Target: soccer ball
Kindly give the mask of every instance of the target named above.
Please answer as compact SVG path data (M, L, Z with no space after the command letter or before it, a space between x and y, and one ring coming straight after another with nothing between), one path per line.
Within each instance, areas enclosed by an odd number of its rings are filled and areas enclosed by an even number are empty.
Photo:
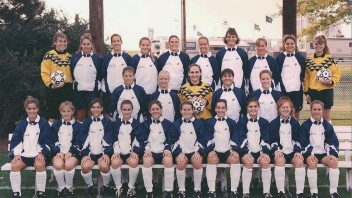
M57 86L63 86L65 84L66 78L65 74L61 71L56 71L52 73L51 76L51 82Z
M206 104L203 102L204 101L198 98L197 98L193 100L192 101L193 109L194 113L198 114L203 111Z
M317 73L317 80L319 81L323 80L327 80L331 79L332 74L331 73L329 69L320 69Z

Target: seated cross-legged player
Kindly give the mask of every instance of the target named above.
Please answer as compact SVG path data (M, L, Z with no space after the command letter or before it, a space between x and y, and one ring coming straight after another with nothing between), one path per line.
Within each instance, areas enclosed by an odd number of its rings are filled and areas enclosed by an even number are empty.
M241 173L240 162L240 156L238 152L240 149L239 140L238 142L239 137L236 131L237 126L235 121L230 118L226 116L227 107L227 103L225 99L221 99L216 102L215 110L216 116L208 120L206 126L207 145L206 149L208 154L206 171L207 181L209 189L209 194L208 192L210 198L216 197L215 188L216 175L217 171L215 166L220 163L227 163L231 165L230 169L231 187L231 197L233 198L238 197L237 189L238 187Z

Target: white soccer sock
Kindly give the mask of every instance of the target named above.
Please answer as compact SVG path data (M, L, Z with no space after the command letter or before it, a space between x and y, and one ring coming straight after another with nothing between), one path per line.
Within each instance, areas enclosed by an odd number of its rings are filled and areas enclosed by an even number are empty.
M201 191L201 185L203 173L203 168L199 168L201 169L193 169L194 185L194 191Z
M313 193L318 193L317 182L317 169L312 170L310 169L307 170L307 175L310 188L310 192Z
M92 171L89 172L85 174L81 171L81 174L85 182L88 187L93 186L92 173Z
M173 191L174 181L174 167L170 167L172 168L164 168L164 169L165 184L164 185L165 191Z
M217 172L216 165L211 164L207 164L206 171L207 182L209 190L210 191L215 192L215 188L216 176Z
M67 170L64 171L66 184L66 188L69 189L73 187L73 181L75 173L75 169L74 167L71 171L67 171Z
M110 182L111 176L110 171L107 173L100 172L102 176L103 181L103 185L106 186L108 186Z
M296 194L298 194L303 193L304 189L305 180L306 176L305 169L304 167L300 168L295 168L295 174L296 190Z
M20 171L16 172L12 172L11 170L10 174L10 178L11 186L13 192L19 192L21 196L21 173Z
M275 166L274 172L276 184L278 192L285 192L285 167L277 166Z
M180 170L176 169L176 176L179 189L179 191L185 191L185 181L186 175L185 168L184 170Z
M129 188L133 188L133 189L135 188L135 184L138 176L139 170L139 166L138 166L135 168L129 167L129 182L128 184Z
M65 188L65 175L64 170L59 170L53 169L53 172L55 176L56 180L58 184L58 189L61 190Z
M110 172L114 182L117 189L120 189L122 187L121 174L121 169L120 167L116 169L113 169L111 166Z
M37 170L36 175L36 180L37 190L40 191L45 192L46 184L47 175L46 171L38 172Z
M237 192L237 190L239 183L241 175L241 168L239 163L237 164L231 164L230 170L231 186L231 191L233 192Z
M339 176L340 172L338 168L334 169L330 168L329 170L329 174L330 188L330 194L337 192L337 189L339 180Z
M271 172L271 168L270 167L267 169L263 169L262 167L261 171L262 169L262 177L263 189L263 193L270 193L271 178L272 174Z
M250 184L252 176L252 173L253 169L248 169L244 167L243 166L242 177L242 182L243 190L243 194L248 193L249 193Z
M153 190L153 184L152 182L153 178L152 167L146 168L147 167L142 167L142 172L144 184L145 187L147 192L152 192Z

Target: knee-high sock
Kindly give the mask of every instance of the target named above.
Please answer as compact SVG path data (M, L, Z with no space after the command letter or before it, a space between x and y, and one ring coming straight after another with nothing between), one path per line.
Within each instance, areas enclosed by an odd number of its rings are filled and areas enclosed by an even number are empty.
M133 189L135 188L135 184L138 176L139 171L139 167L138 166L135 168L129 167L129 180L128 184L129 188L133 188Z
M174 167L170 167L172 168L164 168L164 172L165 182L164 187L165 185L165 191L173 191L174 181Z
M267 169L263 169L262 167L261 171L262 169L262 177L263 189L263 193L270 193L271 177L272 176L271 172L271 168L270 167Z
M303 193L304 189L305 180L306 176L305 169L304 167L300 168L295 168L295 174L296 190L296 194L298 194Z
M13 192L19 192L21 195L21 175L20 171L16 172L12 172L11 170L10 174L10 178L11 186Z
M207 182L209 190L210 191L215 192L215 188L216 176L217 172L216 165L211 164L207 164L206 171Z
M241 168L239 163L237 164L231 164L230 170L231 184L231 191L233 192L237 192L237 187L238 189L239 182L241 175Z
M71 171L67 171L67 170L64 171L66 184L66 188L69 189L73 187L73 180L75 173L75 169L74 167Z
M250 184L252 176L252 173L253 169L248 169L244 167L243 166L242 177L242 182L243 190L243 194L248 193L249 193Z
M47 175L46 171L41 171L43 172L36 172L36 178L37 190L40 191L45 192L46 184Z
M185 191L185 181L186 175L185 170L187 169L181 170L176 169L176 176L179 189L179 191Z
M279 166L275 166L274 172L276 184L278 192L285 192L285 167L283 166L284 167Z
M92 171L89 172L85 174L81 171L81 174L86 184L86 185L90 187L91 186L93 186L92 173Z
M64 170L59 170L53 169L53 172L55 176L56 180L58 184L58 189L61 190L65 188L65 175Z
M108 186L110 182L111 178L111 174L110 171L107 173L100 172L102 176L103 181L103 185L106 186Z
M153 184L152 182L153 178L152 167L146 168L147 167L143 167L142 170L142 172L144 184L145 187L147 192L152 192L153 190Z
M193 169L194 185L194 191L201 191L201 184L203 173L203 168L199 169Z
M339 179L339 176L340 172L338 168L334 169L330 168L329 171L330 188L330 194L337 192L338 183Z
M317 182L317 169L312 170L310 169L307 170L307 175L310 188L310 192L313 193L318 193Z
M117 189L120 189L122 187L121 174L121 169L120 167L116 169L113 169L111 166L110 172L114 182Z

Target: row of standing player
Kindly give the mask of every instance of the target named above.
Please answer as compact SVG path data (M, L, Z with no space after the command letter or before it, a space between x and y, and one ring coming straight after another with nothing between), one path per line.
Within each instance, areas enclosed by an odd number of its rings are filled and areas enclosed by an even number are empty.
M42 79L48 87L48 102L50 117L59 117L53 115L60 101L69 96L72 88L70 83L74 83L73 101L77 109L77 117L79 121L83 121L87 113L87 107L90 100L98 96L100 87L103 91L106 110L108 111L112 92L119 86L123 85L122 78L119 78L122 70L130 64L135 70L136 84L142 86L149 97L157 88L157 77L159 70L169 71L170 79L170 90L178 90L186 82L187 68L190 63L197 63L202 69L202 81L216 89L221 89L220 76L220 71L229 68L234 71L234 86L243 89L248 88L249 93L260 88L259 72L266 69L272 72L272 87L280 91L284 95L290 97L293 102L296 113L295 117L299 119L299 113L303 105L303 91L306 95L307 102L317 99L322 100L325 105L324 118L331 121L331 108L333 104L333 88L338 84L340 77L339 68L329 53L325 37L319 36L314 40L315 54L307 59L307 64L301 54L295 52L296 39L292 36L284 37L285 51L275 59L267 54L267 41L262 38L257 39L256 44L257 55L248 60L247 54L240 48L236 46L240 40L234 28L229 28L224 37L225 47L217 53L216 58L209 53L209 43L207 37L199 37L200 54L190 60L187 54L178 50L179 40L177 36L170 36L169 41L170 51L163 54L158 58L152 55L150 48L152 42L144 36L139 42L140 52L132 58L126 53L121 50L122 40L120 35L116 34L111 36L112 51L101 60L95 53L90 34L82 35L79 51L71 58L64 50L67 45L64 35L55 35L54 40L55 49L45 55L42 64ZM52 84L48 75L57 70L65 70L64 74L74 76L67 79L66 91L59 92L56 85ZM333 76L329 79L317 79L316 74L321 68L329 69ZM301 86L304 78L304 86ZM60 46L60 42L65 43Z
M339 176L338 161L338 141L331 124L323 119L324 104L319 101L313 101L311 107L311 117L301 125L292 117L294 112L293 105L290 99L286 97L280 98L277 104L279 116L269 123L266 119L260 117L258 112L260 105L257 99L251 97L247 102L247 115L243 117L237 122L226 116L227 106L227 100L221 99L216 102L215 111L217 115L206 121L194 118L192 102L184 101L180 106L181 117L173 123L162 116L162 106L159 101L153 100L148 104L151 117L141 123L132 117L133 105L131 101L127 100L123 101L120 106L122 114L114 123L103 116L103 101L98 98L91 101L90 108L92 115L81 124L73 119L74 107L71 102L63 102L60 106L60 111L62 118L54 123L51 129L47 121L39 116L39 101L29 96L24 104L28 117L20 121L15 130L11 142L10 148L11 168L10 179L15 198L21 196L21 176L20 171L27 166L34 166L36 170L36 181L37 197L45 197L46 175L45 167L53 155L52 162L56 179L58 183L58 195L73 195L73 187L74 167L81 161L82 175L87 185L87 195L92 196L93 191L92 170L93 165L98 164L103 180L103 187L102 192L106 192L112 176L117 189L116 194L118 198L122 194L121 171L120 166L126 162L129 166L129 188L127 195L132 198L135 194L135 184L138 173L138 165L141 158L143 162L142 174L147 197L153 197L152 165L163 163L164 167L166 197L172 197L174 176L174 159L176 163L176 176L179 188L178 197L185 197L185 168L188 163L192 163L194 168L194 197L202 197L200 185L203 171L202 164L207 158L206 176L209 189L208 197L215 197L216 163L227 163L231 165L230 171L231 183L231 197L239 197L237 190L241 176L240 161L244 164L242 175L243 197L249 197L249 188L251 179L253 163L259 163L262 171L263 197L272 197L270 193L271 174L270 167L271 160L275 163L275 179L280 197L285 197L284 191L285 163L292 163L295 167L295 176L297 197L303 197L305 175L304 162L308 164L307 174L312 198L318 196L317 181L317 163L321 162L329 167L330 193L332 197L338 197L337 190Z

